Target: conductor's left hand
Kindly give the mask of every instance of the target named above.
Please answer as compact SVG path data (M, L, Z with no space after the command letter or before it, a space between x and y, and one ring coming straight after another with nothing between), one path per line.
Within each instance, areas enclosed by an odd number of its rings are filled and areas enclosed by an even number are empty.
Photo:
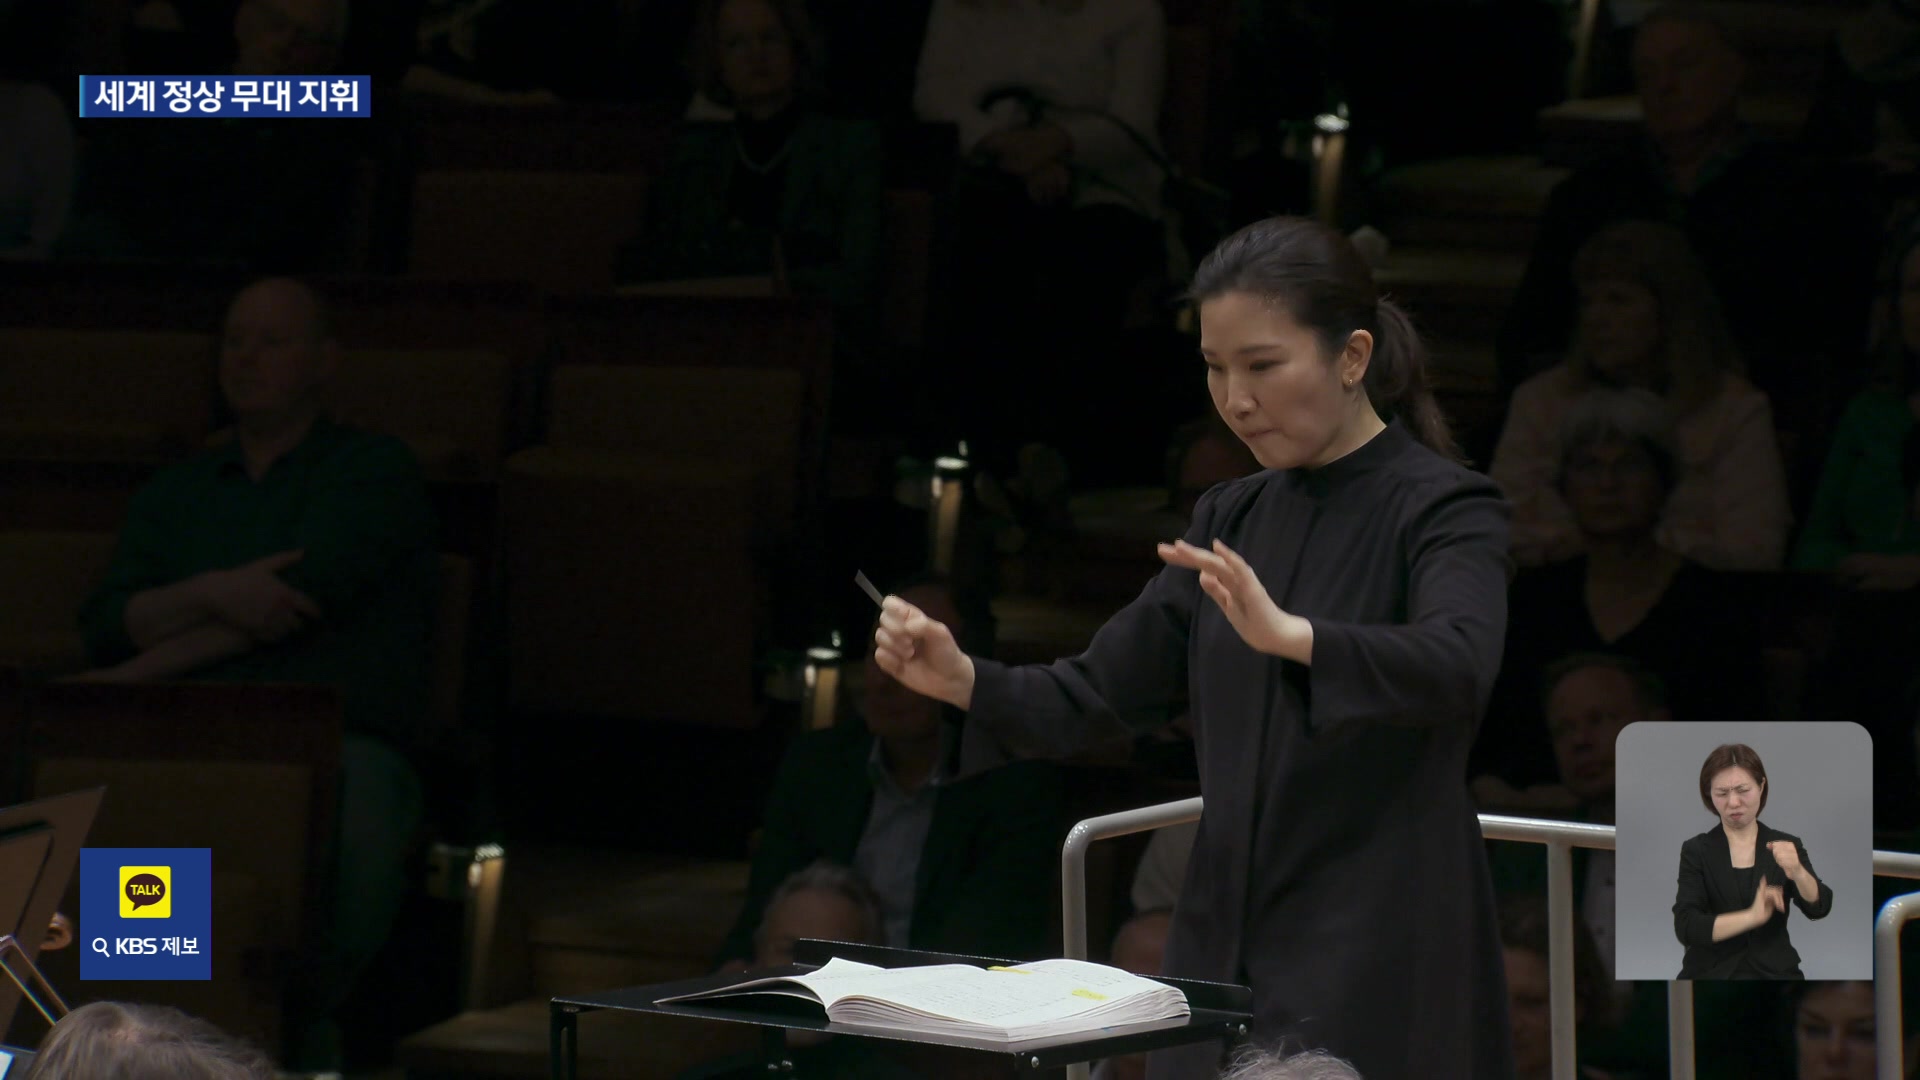
M1181 541L1157 546L1160 557L1169 564L1198 571L1201 588L1212 598L1244 641L1257 651L1302 662L1309 662L1313 635L1310 622L1284 611L1276 605L1245 560L1217 539L1209 551Z

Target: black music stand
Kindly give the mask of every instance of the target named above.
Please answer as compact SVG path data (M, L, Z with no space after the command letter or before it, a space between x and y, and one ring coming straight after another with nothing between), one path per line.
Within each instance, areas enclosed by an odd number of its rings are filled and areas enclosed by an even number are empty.
M67 1006L36 966L35 960L61 897L65 894L75 872L80 849L103 799L105 788L92 788L0 809L0 970L11 984L51 1025L67 1012ZM19 1000L5 982L0 984L0 1035L8 1030Z
M822 1015L790 1012L764 999L736 999L658 1004L658 999L705 991L762 978L814 971L835 957L888 968L939 964L1006 965L1012 961L812 940L796 942L793 966L715 975L664 984L553 998L550 1003L550 1059L552 1080L577 1080L577 1016L587 1011L612 1010L752 1024L762 1029L762 1054L770 1072L782 1071L787 1029L817 1031L846 1037L875 1039L984 1052L1000 1056L1013 1071L1039 1071L1116 1056L1214 1040L1230 1043L1245 1035L1251 1019L1251 992L1247 987L1171 978L1156 980L1181 989L1190 1004L1189 1017L1011 1044L993 1040L926 1032L846 1026L827 1021Z

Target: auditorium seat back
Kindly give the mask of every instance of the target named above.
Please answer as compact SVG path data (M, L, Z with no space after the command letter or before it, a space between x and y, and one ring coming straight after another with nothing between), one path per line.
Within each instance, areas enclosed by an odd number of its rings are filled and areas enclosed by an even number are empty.
M217 396L212 340L208 334L165 331L41 329L0 328L0 457L45 460L162 461L198 448L212 426Z
M0 635L0 665L38 674L67 675L85 668L85 656L77 625L81 606L106 572L115 538L108 532L0 530Z

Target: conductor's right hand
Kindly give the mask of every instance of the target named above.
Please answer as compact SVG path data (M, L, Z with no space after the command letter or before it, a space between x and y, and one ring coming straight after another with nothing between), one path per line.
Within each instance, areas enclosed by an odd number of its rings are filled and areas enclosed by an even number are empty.
M965 710L969 708L976 674L972 659L959 648L949 628L897 596L888 596L884 601L875 639L875 660L882 670L915 692Z

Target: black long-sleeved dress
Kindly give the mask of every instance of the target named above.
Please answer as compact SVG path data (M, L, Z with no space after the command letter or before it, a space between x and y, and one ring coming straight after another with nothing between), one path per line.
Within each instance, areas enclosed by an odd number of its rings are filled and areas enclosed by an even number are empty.
M979 660L962 764L978 769L1010 756L1059 756L1124 727L1151 727L1184 702L1193 720L1205 808L1167 952L1167 975L1244 983L1254 991L1254 1041L1325 1048L1353 1061L1368 1080L1494 1080L1512 1075L1504 979L1488 871L1463 769L1501 657L1508 572L1508 509L1493 483L1428 451L1396 422L1360 449L1320 469L1265 472L1215 488L1197 507L1187 540L1205 547L1217 537L1246 558L1280 608L1311 620L1315 635L1310 667L1258 653L1243 642L1188 569L1166 568L1099 632L1080 657L1016 668ZM1215 1076L1214 1053L1201 1049L1156 1055L1149 1074L1158 1080Z

